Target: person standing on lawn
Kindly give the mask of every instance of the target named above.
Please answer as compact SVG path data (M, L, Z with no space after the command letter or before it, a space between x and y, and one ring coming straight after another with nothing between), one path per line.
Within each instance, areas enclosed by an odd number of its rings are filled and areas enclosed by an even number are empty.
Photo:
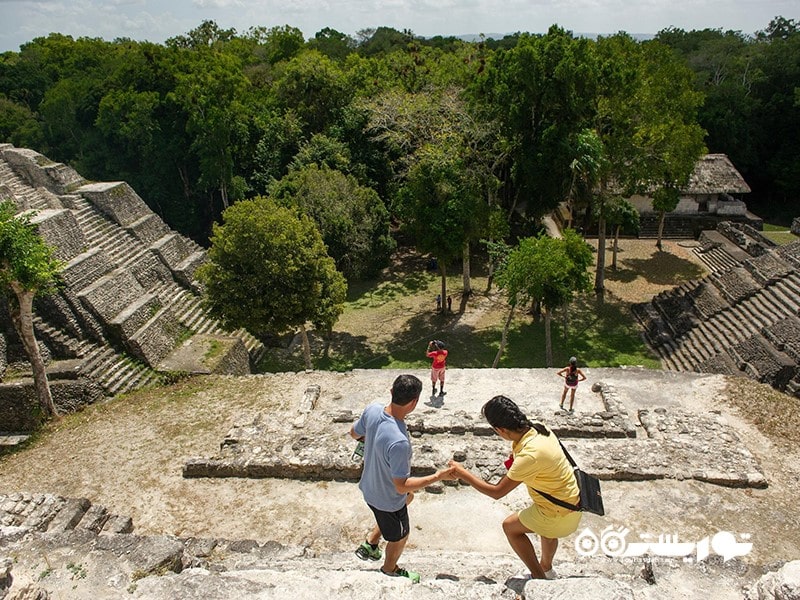
M419 574L400 567L398 562L408 539L410 528L407 506L413 498L413 493L441 480L454 478L453 468L442 469L433 474L420 477L410 477L412 449L405 421L406 416L416 408L422 388L422 382L416 376L403 374L396 378L391 389L391 402L384 407L380 402L369 405L351 428L350 434L353 438L364 442L364 464L359 487L368 506L373 512L377 525L371 530L366 539L354 552L362 560L379 560L383 557L382 573L392 576L406 577L415 583L419 582ZM378 547L381 536L386 540L385 555Z
M448 353L443 342L438 340L433 340L429 342L426 353L427 357L432 359L431 373L432 389L432 395L436 397L436 383L440 381L440 387L439 396L445 396L444 387L445 381L446 361Z

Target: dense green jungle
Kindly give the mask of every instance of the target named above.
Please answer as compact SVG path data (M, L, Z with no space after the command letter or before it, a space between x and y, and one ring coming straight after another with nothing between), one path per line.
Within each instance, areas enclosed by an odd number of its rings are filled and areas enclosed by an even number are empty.
M319 211L319 197L335 200L358 198L366 222L365 250L352 265L337 264L351 280L376 270L398 239L427 251L447 234L454 243L508 234L497 222L519 214L518 232L527 233L533 220L569 196L579 198L586 183L585 131L597 132L607 176L628 192L645 186L669 189L681 184L697 155L705 151L727 154L754 190L746 200L754 211L778 223L797 215L800 178L800 32L797 20L777 17L758 32L666 29L644 42L622 33L591 40L554 26L544 35L522 33L468 43L452 37L423 38L386 27L361 31L355 38L326 27L308 40L296 27L253 27L242 34L207 20L191 31L160 44L124 39L73 38L53 32L0 55L0 140L36 150L57 161L66 163L91 180L126 180L170 226L206 245L223 210L240 199L271 195ZM448 222L427 237L414 199L422 190L452 205ZM353 228L333 213L329 230ZM323 236L330 248L334 235Z

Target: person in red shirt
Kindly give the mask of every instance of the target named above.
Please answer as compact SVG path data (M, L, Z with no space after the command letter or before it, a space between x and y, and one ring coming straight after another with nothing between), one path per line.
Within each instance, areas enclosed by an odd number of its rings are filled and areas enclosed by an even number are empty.
M432 394L436 396L436 383L440 381L440 387L439 396L445 395L444 388L445 379L446 361L448 354L444 343L438 340L433 340L429 342L426 355L433 360L431 368Z

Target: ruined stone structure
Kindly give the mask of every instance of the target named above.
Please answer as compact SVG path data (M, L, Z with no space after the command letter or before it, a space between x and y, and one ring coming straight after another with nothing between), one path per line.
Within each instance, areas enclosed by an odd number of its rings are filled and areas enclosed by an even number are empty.
M748 224L760 229L763 223L759 217L749 212L741 196L750 192L750 188L741 175L725 154L706 154L698 160L688 182L680 191L680 197L677 207L665 216L664 237L696 239L703 230L715 228L719 222L726 220ZM657 238L660 215L652 209L652 198L648 195L637 195L628 199L640 213L640 238Z
M70 379L86 387L88 401L95 399L98 386L109 396L139 388L158 382L165 371L209 372L239 374L250 373L249 364L260 356L264 346L245 331L225 332L216 321L210 319L201 305L200 288L193 274L206 257L205 249L169 228L125 182L90 183L66 165L53 162L35 152L0 143L0 201L12 201L21 212L30 211L41 235L65 264L62 289L56 294L38 299L35 304L35 333L51 366L51 376L65 372L58 361L70 360ZM24 360L24 354L7 317L0 308L0 378L8 364ZM23 422L0 420L0 431L25 431ZM13 402L26 394L17 390L1 391L2 402ZM74 399L61 406L67 410Z
M711 268L712 274L702 280L689 282L655 297L651 302L634 306L634 313L645 329L646 339L658 353L666 369L726 374L742 374L791 394L800 395L800 241L779 247L753 228L743 224L722 222L716 230L703 233L695 253Z
M692 479L730 487L765 488L767 481L758 462L724 421L713 416L689 415L673 408L638 409L636 423L632 422L613 385L598 382L593 387L599 393L603 410L570 414L563 411L546 413L524 406L529 418L547 423L564 442L584 470L604 480L640 481L658 479ZM235 426L222 442L217 456L190 458L183 466L184 477L273 477L318 480L359 480L362 463L353 459L350 439L347 433L362 407L346 398L336 399L334 411L330 404L318 406L319 386L310 386L304 395L307 410L300 410L291 427L287 427L285 414L260 414L251 422ZM418 443L412 464L412 475L432 474L452 456L480 473L487 480L497 479L506 472L498 456L502 456L506 445L472 406L450 412L432 406L413 412L407 420L408 430ZM428 492L441 493L444 485L457 485L453 482L444 482L427 487Z

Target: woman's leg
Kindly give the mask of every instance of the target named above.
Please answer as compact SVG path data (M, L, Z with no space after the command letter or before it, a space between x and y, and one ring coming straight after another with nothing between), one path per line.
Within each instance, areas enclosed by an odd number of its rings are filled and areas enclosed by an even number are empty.
M550 571L553 567L553 559L558 547L558 538L548 538L540 536L542 557L540 564L544 571Z
M544 570L537 557L533 545L527 534L533 533L521 523L517 514L512 514L503 521L503 530L512 548L518 556L530 571L533 578L541 579L545 579ZM552 565L552 556L549 557Z
M569 409L573 411L573 406L574 402L576 389L572 387L570 395L570 402Z

